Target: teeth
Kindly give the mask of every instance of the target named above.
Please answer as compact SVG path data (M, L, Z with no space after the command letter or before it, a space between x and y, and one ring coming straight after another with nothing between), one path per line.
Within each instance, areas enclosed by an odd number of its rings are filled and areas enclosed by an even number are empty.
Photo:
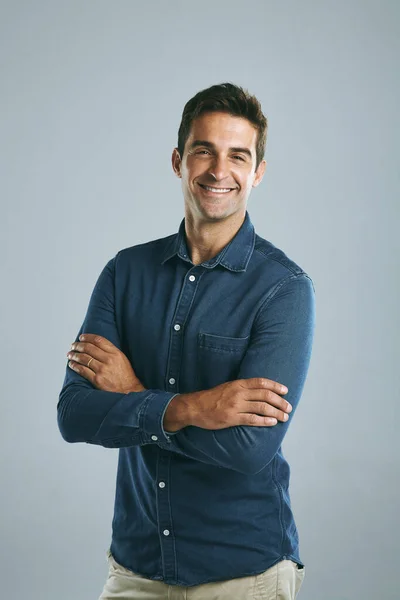
M204 186L206 185L202 186L207 190L214 192L221 193L225 193L231 191L231 189L229 188L215 188L208 186Z

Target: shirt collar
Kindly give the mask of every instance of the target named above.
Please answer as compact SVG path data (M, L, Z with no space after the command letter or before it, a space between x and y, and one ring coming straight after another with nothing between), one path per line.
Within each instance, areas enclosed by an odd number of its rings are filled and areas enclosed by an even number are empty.
M246 210L245 218L241 226L231 241L214 257L200 264L207 268L213 268L218 264L232 271L246 271L248 263L251 257L255 243L255 230L250 218L248 211ZM185 223L185 218L183 218L179 227L178 233L173 236L164 253L161 264L163 264L177 254L185 262L191 262L186 240Z

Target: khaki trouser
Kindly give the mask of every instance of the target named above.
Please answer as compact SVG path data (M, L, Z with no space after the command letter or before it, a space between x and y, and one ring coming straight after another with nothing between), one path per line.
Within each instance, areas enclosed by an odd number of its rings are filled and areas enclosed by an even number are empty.
M192 586L169 585L163 582L151 580L135 573L125 568L116 562L109 549L107 553L109 565L108 577L99 600L240 600L295 600L305 575L305 568L300 569L296 563L290 560L283 560L264 572L259 574L222 581L208 583Z

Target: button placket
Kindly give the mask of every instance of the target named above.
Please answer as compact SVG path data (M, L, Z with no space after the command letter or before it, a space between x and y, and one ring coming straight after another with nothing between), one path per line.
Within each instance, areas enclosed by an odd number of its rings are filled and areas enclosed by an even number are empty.
M159 458L156 486L158 513L158 523L162 555L164 579L172 579L177 576L176 554L175 549L174 527L171 518L170 496L171 490L169 486L169 468L174 464L169 453L164 454L161 450ZM169 354L167 362L168 366L166 382L167 386L174 386L174 391L177 391L181 365L182 347L184 341L185 325L202 273L206 271L204 267L197 267L196 273L186 276L173 319L171 328Z
M184 328L182 323L185 323L189 311L196 291L197 285L193 286L192 283L199 280L205 269L197 267L196 273L186 274L184 278L184 283L179 303L177 306L172 327L173 331L171 336L170 349L170 358L168 362L167 387L173 387L173 391L177 391L177 384L179 377L180 364L178 363L178 359L181 355L181 347L183 343Z
M157 499L156 503L157 511L157 520L161 547L164 579L176 577L175 545L175 541L173 533L173 524L171 520L171 510L169 492L169 476L171 460L171 453L160 449L159 454L156 477L156 491Z

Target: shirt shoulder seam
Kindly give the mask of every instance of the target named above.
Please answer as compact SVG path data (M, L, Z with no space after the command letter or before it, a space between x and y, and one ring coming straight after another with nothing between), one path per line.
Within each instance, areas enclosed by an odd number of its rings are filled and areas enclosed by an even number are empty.
M301 267L294 263L296 267L287 263L293 263L293 262L288 256L286 261L279 260L279 259L274 253L274 249L268 253L264 252L262 248L258 247L254 249L264 257L274 261L274 262L278 263L284 267L293 274L298 275L306 272Z
M270 292L259 308L255 317L255 321L257 321L258 316L262 313L265 307L277 294L280 289L289 282L293 280L298 279L305 277L309 279L313 286L313 282L311 278L304 270L299 273L294 273L280 280Z

